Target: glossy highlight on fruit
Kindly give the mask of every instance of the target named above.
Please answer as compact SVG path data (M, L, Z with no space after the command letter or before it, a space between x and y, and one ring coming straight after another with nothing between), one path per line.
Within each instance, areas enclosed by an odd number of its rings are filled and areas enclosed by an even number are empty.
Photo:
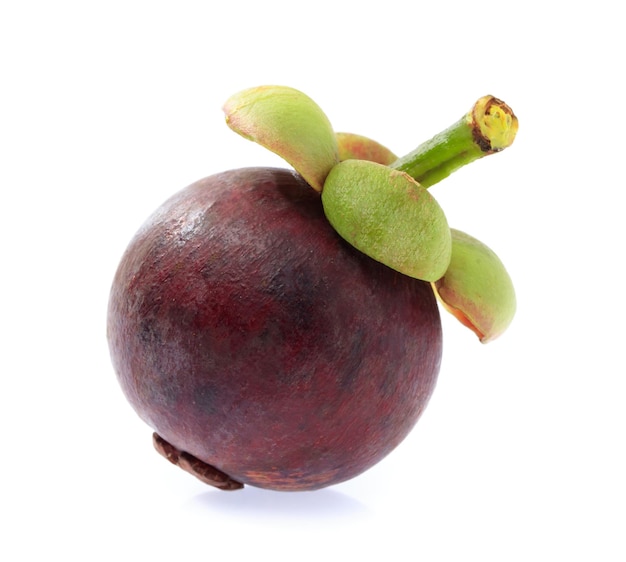
M442 337L437 303L429 284L401 274L359 252L341 238L325 219L320 197L299 175L289 170L252 168L222 173L197 182L170 198L141 228L126 251L114 280L109 309L109 341L114 366L125 394L142 419L168 443L242 483L279 490L312 490L344 481L371 467L398 445L416 423L433 391L441 361Z

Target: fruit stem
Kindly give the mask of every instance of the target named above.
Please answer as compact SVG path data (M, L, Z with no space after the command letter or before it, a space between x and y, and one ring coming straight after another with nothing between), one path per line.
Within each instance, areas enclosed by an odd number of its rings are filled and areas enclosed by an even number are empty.
M493 96L484 96L477 101L469 112L452 126L436 135L405 156L392 163L390 167L406 173L427 188L442 180L461 167L482 157L502 150L512 144L518 128L518 120L508 105Z

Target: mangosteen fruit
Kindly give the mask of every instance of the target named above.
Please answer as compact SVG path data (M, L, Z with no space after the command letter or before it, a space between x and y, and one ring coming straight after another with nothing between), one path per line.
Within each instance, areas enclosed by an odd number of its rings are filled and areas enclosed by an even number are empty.
M427 189L461 166L512 144L518 121L507 106L491 96L481 98L461 120L402 159L366 136L335 132L321 109L300 91L280 86L265 86L238 93L225 104L227 123L233 130L284 157L294 169L247 167L209 176L176 193L151 215L132 239L115 274L110 295L107 333L113 366L125 396L142 420L152 428L154 446L164 457L209 484L228 491L248 485L277 490L315 490L353 478L383 459L407 436L423 412L435 387L442 356L442 332L437 299L485 342L502 333L514 315L515 295L503 265L485 245L449 227L444 213Z

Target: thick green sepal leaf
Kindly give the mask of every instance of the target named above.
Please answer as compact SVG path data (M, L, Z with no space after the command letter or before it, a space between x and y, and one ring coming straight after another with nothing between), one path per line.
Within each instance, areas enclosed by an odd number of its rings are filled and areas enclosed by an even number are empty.
M322 202L326 216L333 227L345 240L370 257L406 275L428 281L434 281L440 278L448 268L451 254L451 235L445 215L439 205L429 192L406 174L373 162L362 160L347 160L333 167L327 178L322 193Z
M281 86L262 86L245 90L234 95L227 101L223 108L228 126L243 137L256 142L282 157L317 191L321 191L325 178L333 166L339 162L338 149L336 137L328 118L316 103L302 92L292 88Z
M339 159L342 161L350 159L365 160L387 165L397 161L397 156L387 148L374 140L364 136L351 133L339 132L336 134L339 151Z
M433 284L434 291L446 309L477 334L481 342L486 343L493 340L503 333L512 321L516 310L516 299L513 284L503 264L494 252L480 241L460 231L452 229L452 255L449 267L444 276Z

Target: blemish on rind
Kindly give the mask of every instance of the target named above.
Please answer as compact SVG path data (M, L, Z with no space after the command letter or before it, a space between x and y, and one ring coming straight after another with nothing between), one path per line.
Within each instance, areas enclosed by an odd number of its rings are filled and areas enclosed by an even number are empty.
M181 451L162 438L157 433L153 433L153 444L158 453L165 457L168 461L194 476L203 482L224 491L231 491L241 489L244 487L243 483L237 481L218 469L202 461L191 454Z

